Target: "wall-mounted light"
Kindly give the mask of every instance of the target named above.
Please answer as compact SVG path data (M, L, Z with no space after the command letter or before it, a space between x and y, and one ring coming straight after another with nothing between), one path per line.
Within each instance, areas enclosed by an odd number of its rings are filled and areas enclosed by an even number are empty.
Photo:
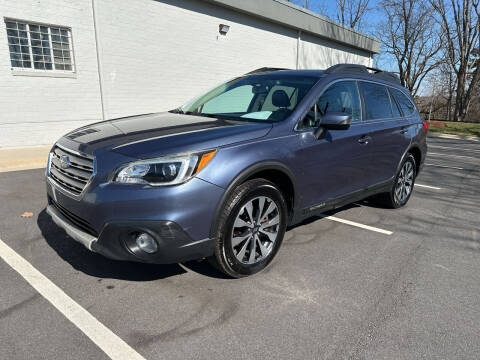
M219 27L219 33L222 35L226 35L228 32L230 28L230 26L225 24L220 24Z

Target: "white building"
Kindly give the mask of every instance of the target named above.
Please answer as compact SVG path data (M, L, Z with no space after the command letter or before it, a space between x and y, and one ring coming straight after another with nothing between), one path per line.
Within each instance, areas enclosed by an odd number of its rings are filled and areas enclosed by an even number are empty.
M0 0L0 13L4 20L0 34L0 147L51 144L60 136L71 129L100 120L137 114L162 111L177 107L196 95L232 77L263 67L300 68L325 68L338 63L355 63L371 65L373 54L379 52L379 43L376 39L344 27L325 18L281 0L18 0Z

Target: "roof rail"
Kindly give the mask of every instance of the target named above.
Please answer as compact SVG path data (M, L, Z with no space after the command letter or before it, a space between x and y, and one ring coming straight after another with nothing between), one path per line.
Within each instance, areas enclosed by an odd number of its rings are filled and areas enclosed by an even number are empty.
M250 75L264 73L279 71L285 70L289 70L291 69L284 68L280 68L262 67L264 68L259 68L245 74L246 75Z
M372 74L379 78L386 81L393 82L397 84L401 84L401 82L398 76L395 74L391 72L379 71L379 72Z
M334 74L338 73L353 74L362 74L371 75L383 80L396 83L396 84L400 84L400 80L397 75L391 72L382 71L382 70L374 68L363 66L365 65L351 64L337 64L325 70L325 74Z
M352 64L338 64L333 66L332 66L326 70L325 71L326 74L345 73L356 74L360 73L361 74L370 74L366 66L362 65Z

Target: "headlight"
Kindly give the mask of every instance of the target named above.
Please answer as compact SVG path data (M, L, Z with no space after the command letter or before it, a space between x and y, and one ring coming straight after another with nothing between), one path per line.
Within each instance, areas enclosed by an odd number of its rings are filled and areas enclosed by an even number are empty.
M118 183L131 184L142 184L156 186L175 185L186 181L195 175L207 165L215 155L216 151L210 151L208 152L189 154L167 157L163 157L138 161L130 163L121 168L115 175L113 181Z

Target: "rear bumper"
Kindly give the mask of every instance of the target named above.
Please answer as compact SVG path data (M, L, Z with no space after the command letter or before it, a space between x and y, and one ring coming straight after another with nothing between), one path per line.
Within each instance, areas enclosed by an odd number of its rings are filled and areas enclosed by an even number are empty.
M74 240L82 244L88 249L111 259L117 260L164 264L180 262L206 257L212 255L214 248L214 240L208 239L194 241L184 232L178 224L170 221L129 221L107 223L98 237L91 235L70 221L51 200L46 210L56 225L63 229ZM158 245L158 251L152 255L137 249L135 242L136 236L142 232L147 233L155 239Z

